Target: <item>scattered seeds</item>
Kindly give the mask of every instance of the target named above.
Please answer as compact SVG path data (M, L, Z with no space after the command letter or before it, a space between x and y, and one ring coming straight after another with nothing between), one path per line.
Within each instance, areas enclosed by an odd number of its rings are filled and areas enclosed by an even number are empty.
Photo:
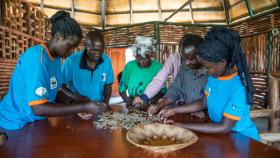
M147 112L141 111L133 111L135 112L128 113L108 112L104 112L97 116L97 119L95 119L94 124L94 126L98 129L107 129L111 130L120 129L127 129L127 130L135 126L136 125L141 124L139 125L144 125L152 123L159 122L160 118L159 116L155 116L149 117L148 116Z

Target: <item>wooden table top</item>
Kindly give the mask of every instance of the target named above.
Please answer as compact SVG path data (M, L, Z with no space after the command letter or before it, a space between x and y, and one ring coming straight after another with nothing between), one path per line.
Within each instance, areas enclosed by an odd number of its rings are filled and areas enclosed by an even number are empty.
M194 144L183 149L165 154L154 153L137 147L129 143L126 139L126 130L116 130L111 132L107 130L97 130L93 125L93 121L85 121L75 116L69 116L67 117L55 117L29 124L21 130L13 131L8 132L9 138L0 148L0 157L3 158L10 157L14 158L18 157L22 158L27 157L42 158L40 157L53 158L77 158L81 157L90 158L97 157L101 158L105 157L136 158L144 157L159 158L175 158L179 157L202 158L215 158L228 157L232 158L237 157L249 157L256 158L260 157L273 158L280 158L280 151L259 142L257 142L247 137L237 133L223 134L205 134L197 133L199 140Z

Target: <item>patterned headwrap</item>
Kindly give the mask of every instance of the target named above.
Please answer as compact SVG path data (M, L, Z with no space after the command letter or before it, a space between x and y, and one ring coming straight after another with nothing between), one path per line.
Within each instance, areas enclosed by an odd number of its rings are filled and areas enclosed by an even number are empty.
M154 50L154 46L156 42L153 38L150 37L138 36L135 39L135 43L132 47L132 51L134 56L136 56L138 54L142 56L144 58L146 58L146 54L151 55Z

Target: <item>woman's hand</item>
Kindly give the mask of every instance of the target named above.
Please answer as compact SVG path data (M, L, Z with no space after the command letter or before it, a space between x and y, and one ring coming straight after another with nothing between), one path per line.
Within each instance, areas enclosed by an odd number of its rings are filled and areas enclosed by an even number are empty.
M142 97L136 96L133 101L132 104L135 108L138 108L144 105L144 101L140 98Z
M93 114L89 113L77 113L78 116L84 120L88 120L92 118Z
M170 117L175 115L176 113L176 109L174 108L165 108L167 109L162 109L159 113L160 119L165 123L173 123L174 121L167 118L171 118Z
M153 116L154 114L158 113L158 112L160 109L160 107L156 105L153 105L153 104L149 106L147 110L149 117Z

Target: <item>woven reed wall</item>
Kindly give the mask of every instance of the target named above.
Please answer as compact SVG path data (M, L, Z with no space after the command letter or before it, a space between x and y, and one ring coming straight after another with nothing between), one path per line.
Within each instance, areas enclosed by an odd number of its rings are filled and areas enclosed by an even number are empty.
M267 69L269 61L268 46L268 37L269 39L268 33L274 28L278 28L280 31L280 13L273 13L268 15L253 19L243 23L232 26L232 29L239 31L242 37L241 46L246 54L249 67L251 71L253 82L255 88L254 101L254 105L261 107L267 107L268 89L267 84L268 80L267 73ZM280 34L272 37L272 54L270 67L270 71L280 73ZM280 90L280 84L279 87Z
M15 66L16 62L19 57L27 48L32 46L38 43L44 42L46 35L46 30L50 30L49 29L48 21L46 19L46 15L38 9L27 2L23 0L1 0L0 7L1 11L0 28L0 99L5 94L8 89L9 85L9 80Z

